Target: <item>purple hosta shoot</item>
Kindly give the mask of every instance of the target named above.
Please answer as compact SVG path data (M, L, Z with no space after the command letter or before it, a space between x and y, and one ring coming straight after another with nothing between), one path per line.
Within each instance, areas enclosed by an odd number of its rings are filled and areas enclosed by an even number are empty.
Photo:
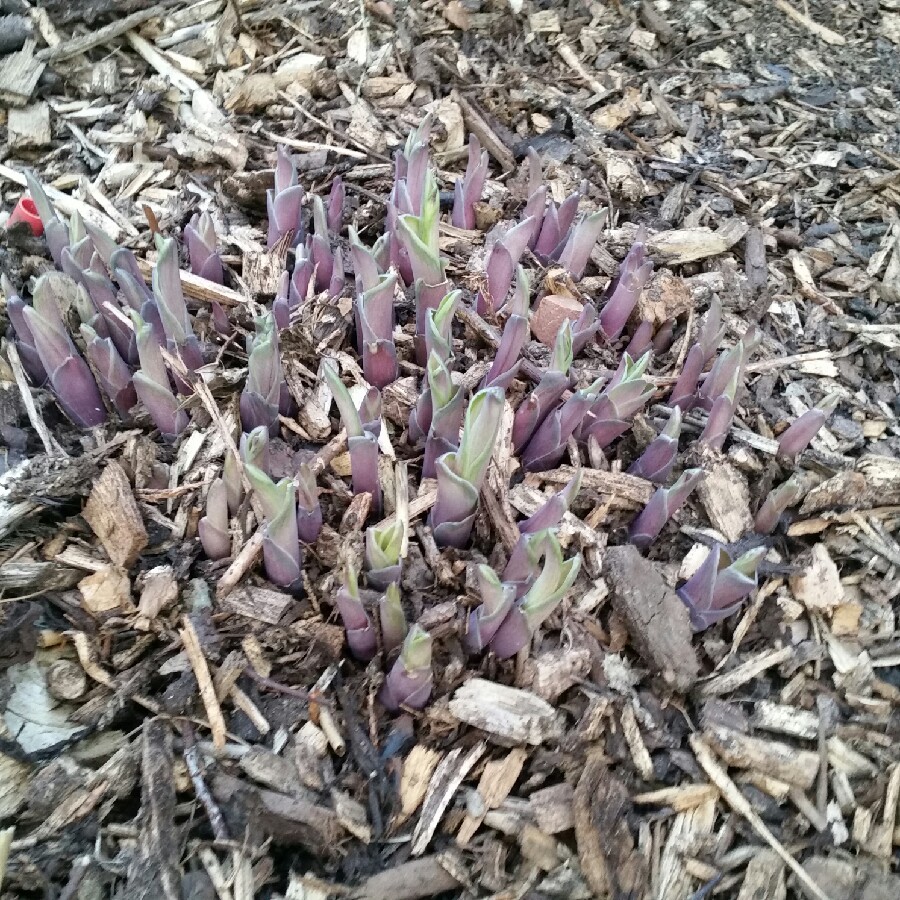
M358 296L359 324L362 335L362 347L363 369L366 380L377 388L382 389L396 380L398 373L397 354L393 336L395 291L397 278L396 273L392 272L386 275L379 276L375 285Z
M264 472L268 471L268 442L269 434L267 426L261 426L254 429L249 433L241 433L239 441L239 454L243 463L252 465ZM243 495L243 487L240 467L230 450L226 450L223 467L223 479L226 485L229 511L233 515L238 511Z
M469 136L467 168L463 177L455 182L453 207L451 220L454 227L471 230L476 227L475 214L475 205L481 198L488 172L489 157L487 151L482 151L478 138L474 134Z
M86 295L93 309L82 319L88 324L96 327L103 337L111 337L117 350L129 365L136 366L138 362L134 333L123 318L115 287L107 276L100 258L94 253L93 260L104 270L100 274L92 268L83 270L80 274L79 293Z
M374 248L368 248L360 241L358 233L351 224L348 228L351 264L354 272L356 294L361 294L376 286L379 277L385 272L379 261L378 246L385 236L381 237Z
M201 214L195 214L183 231L188 248L191 270L193 274L218 284L224 284L224 272L221 258L217 249L217 236L213 220L209 212L205 211Z
M804 492L804 487L802 483L795 475L769 492L760 507L754 521L754 530L760 534L771 534L777 527L781 517L784 512L799 501Z
M335 597L335 605L343 622L347 636L348 645L353 656L364 662L371 660L377 652L377 637L375 628L368 613L365 608L359 591L357 574L351 564L347 563L345 567L343 582Z
M651 347L655 356L659 356L667 352L671 347L674 341L674 336L676 324L676 319L670 317L663 322L658 331L652 335L652 340ZM652 325L650 325L651 333L652 334ZM636 334L640 332L640 326L637 333ZM633 356L642 354L632 354Z
M68 242L61 252L59 265L63 272L75 281L80 283L82 270L89 269L91 262L91 258L94 253L93 243L87 233L81 216L77 211L70 217L68 231Z
M478 588L481 604L467 615L462 640L463 646L467 653L475 655L486 649L509 613L516 598L516 590L513 584L501 582L496 573L488 565L479 565L477 569Z
M433 418L434 399L431 392L430 383L433 377L441 379L440 384L444 386L440 394L443 398L442 405L446 405L452 398L451 393L452 383L448 364L452 351L452 320L461 295L461 291L452 291L443 298L437 309L428 311L426 329L425 342L429 357L426 369L426 383L410 414L409 429L409 438L411 443L417 443L429 434ZM451 437L452 445L446 450L455 449L458 442L458 433L461 416L456 427L456 437ZM445 421L442 431L449 431L451 426Z
M261 506L264 519L263 558L267 578L275 584L295 591L301 584L301 566L302 558L298 533L296 492L292 479L285 478L276 483L264 472L255 466L245 462L244 469L253 490Z
M178 354L189 371L195 371L204 364L201 348L193 331L186 305L181 282L176 243L173 239L157 239L159 254L152 273L152 282L153 292L170 351Z
M62 252L69 244L69 234L66 226L57 214L41 184L30 170L25 170L24 174L29 192L37 210L44 228L44 234L52 259L57 266L61 266Z
M207 496L205 516L200 519L198 526L199 537L205 554L210 559L217 560L229 557L231 553L231 540L229 532L229 517L227 497L227 489L223 479L219 478L214 480L210 487Z
M296 480L298 488L298 504L297 523L299 539L303 542L309 544L315 543L321 531L323 523L323 517L317 489L315 476L308 464L302 463L299 468Z
M431 668L432 650L432 637L418 625L414 624L408 632L403 642L400 654L387 676L378 696L382 704L391 712L404 707L415 709L422 709L430 698L433 686L433 677Z
M329 231L336 235L341 231L343 224L343 210L346 192L342 178L338 175L333 181L330 191L327 208L327 226Z
M435 350L430 356L426 372L429 389L422 396L427 399L428 408L422 410L422 418L429 414L430 424L426 440L422 474L425 479L437 477L436 461L443 455L455 451L459 444L460 427L463 421L465 402L462 390L454 384L447 364L440 359L438 354Z
M825 397L818 405L806 411L793 422L781 435L778 442L778 454L789 459L794 459L807 448L813 439L828 419L838 404L840 397L840 393L834 392Z
M559 401L568 387L570 381L568 372L573 360L573 329L571 320L565 320L561 325L556 337L548 368L542 375L540 381L530 394L521 402L515 413L512 432L512 444L517 453L530 439L536 430Z
M517 375L520 364L520 353L529 336L528 309L529 311L530 284L529 279L523 267L519 266L517 270L516 286L512 299L508 305L509 317L505 323L499 346L497 350L491 367L481 383L481 387L497 386L505 390Z
M660 433L645 449L641 455L628 470L628 474L646 479L657 484L662 484L668 480L678 453L678 444L682 423L681 409L677 406L672 409L668 422Z
M172 390L168 371L158 342L153 334L151 326L143 320L139 314L132 310L131 315L135 330L140 367L133 375L133 382L138 397L146 408L150 417L165 439L172 440L186 428L189 422L188 414L180 407L179 401Z
M275 188L267 190L268 233L267 248L273 248L287 233L292 233L291 246L296 246L304 237L301 219L301 212L304 195L303 187L299 185L297 171L292 159L284 147L278 146L274 178Z
M384 653L388 654L401 646L408 631L408 626L401 602L400 592L398 584L391 581L387 586L384 595L380 598L378 606L378 615Z
M526 471L544 471L554 468L563 457L569 439L582 423L588 411L598 398L603 383L603 379L597 379L594 383L573 393L562 405L549 413L528 442L520 457Z
M283 395L286 391L279 349L277 327L274 316L270 311L255 320L256 336L249 342L248 377L240 399L240 411L243 430L249 431L261 426L268 428L271 436L277 433L279 412Z
M510 658L529 645L538 628L555 610L573 584L580 568L581 558L580 554L568 560L563 560L562 549L556 536L551 532L546 532L547 536L543 543L543 567L540 573L523 598L516 601L488 645L499 659Z
M599 317L595 305L590 302L585 302L579 317L572 325L573 335L572 345L574 356L579 355L589 342L594 339L600 329Z
M625 351L632 359L637 359L641 357L649 351L655 352L653 337L653 326L651 322L644 320L638 326L635 330Z
M503 574L503 580L515 585L517 599L525 594L539 571L538 565L542 543L545 539L545 531L558 527L580 490L582 479L582 472L580 468L576 474L563 489L553 495L530 517L517 525L521 535L511 554Z
M313 224L314 232L308 241L309 253L315 273L315 290L319 292L326 291L333 297L340 296L344 283L343 261L339 248L332 251L330 241L326 209L321 197L313 196Z
M46 382L47 376L36 349L32 332L27 323L24 312L27 305L16 292L5 273L0 273L0 287L6 299L8 317L13 327L16 339L15 343L25 370L34 385L41 386Z
M370 586L379 590L385 590L390 583L399 583L402 573L402 565L401 556L406 524L398 519L391 524L381 527L374 526L367 529L365 541L365 556L368 569L367 579Z
M659 487L654 493L642 512L636 518L629 529L629 538L632 544L642 550L647 549L659 535L666 523L684 504L703 476L703 471L699 469L689 469L684 472L670 488Z
M107 417L99 389L88 365L79 353L63 321L47 275L40 277L34 287L33 306L25 306L21 312L34 342L35 350L61 408L76 425L83 428L95 427L104 423Z
M716 358L709 372L704 379L698 393L700 405L709 412L713 405L720 395L724 393L731 382L735 377L740 378L741 361L744 355L744 347L742 339L730 348L722 351Z
M576 225L572 228L558 257L559 264L567 271L574 281L579 281L583 275L585 268L607 218L608 210L604 208L598 212L582 217Z
M635 240L620 268L619 273L610 286L608 293L608 299L600 313L600 328L609 340L617 338L624 328L652 271L652 262L645 258L645 249L646 232L642 225Z
M315 270L314 263L306 243L296 247L294 266L289 283L288 304L291 309L302 304L315 293L315 284L314 280Z
M757 568L766 553L766 547L758 547L750 550L732 562L725 549L716 543L711 549L707 557L693 576L676 592L688 608L692 626L695 632L703 630L728 617L738 610L744 600L757 587Z
M476 295L475 302L476 313L483 316L495 313L504 306L517 267L521 258L528 246L538 221L535 216L529 216L509 229L504 235L494 242L487 256L485 268L485 288Z
M128 418L130 410L137 404L137 396L132 380L132 372L117 350L113 342L109 337L101 338L93 328L87 324L82 324L80 330L85 346L85 353L96 374L103 392L107 395L118 413L123 419Z
M378 473L378 438L381 426L380 395L374 387L368 391L360 408L356 407L347 389L333 366L326 364L324 368L325 377L339 411L348 439L353 492L357 494L369 492L372 496L372 507L377 513L381 508L382 496Z
M496 442L505 401L503 391L497 387L479 390L472 398L466 411L459 449L443 455L436 460L437 498L429 519L438 546L463 547L469 538L474 521L481 487Z
M705 362L703 348L698 342L691 346L685 359L677 380L670 394L668 402L671 407L679 408L683 411L688 411L696 405L697 399L696 392Z
M630 427L633 416L643 408L653 394L655 389L652 383L643 377L651 356L649 352L635 362L626 353L619 368L608 386L598 397L585 416L581 426L580 437L585 441L594 438L600 448L606 447Z
M739 383L739 368L736 368L729 383L723 393L715 399L709 412L704 429L699 438L699 443L720 452L729 433L737 405L736 400Z
M440 255L438 240L439 196L433 174L429 172L426 179L426 188L420 216L404 215L399 218L397 224L397 234L408 256L414 278L416 310L417 359L421 365L426 362L425 334L428 309L436 309L448 292L449 286L445 275L444 262Z

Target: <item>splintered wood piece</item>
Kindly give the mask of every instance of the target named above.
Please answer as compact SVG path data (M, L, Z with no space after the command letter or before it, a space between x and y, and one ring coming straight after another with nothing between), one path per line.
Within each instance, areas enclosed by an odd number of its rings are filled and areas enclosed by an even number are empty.
M477 789L478 798L481 808L477 813L468 813L457 835L457 843L461 846L466 846L479 828L486 812L497 807L505 800L518 779L528 755L524 749L516 748L501 760L491 760L486 764L479 781Z
M744 663L728 672L712 677L700 687L700 697L720 696L729 693L750 681L769 668L779 665L794 656L794 648L790 646L763 651L747 659Z
M182 269L179 273L184 294L188 298L192 300L210 303L215 301L226 307L238 307L248 305L248 300L242 294L224 286L208 280ZM150 279L154 265L141 256L137 261L142 275L145 279Z
M215 747L222 750L225 746L227 731L223 715L216 694L214 683L195 628L190 618L186 615L182 618L183 627L178 631L197 680L199 692L206 711Z
M806 871L775 837L752 807L750 803L717 760L711 749L701 736L697 733L690 735L688 739L699 764L733 810L744 818L756 832L778 855L784 861L815 900L831 900Z
M549 739L560 736L562 727L561 722L553 707L533 693L477 678L472 678L457 689L449 704L450 712L459 720L482 730L495 739L516 744L527 743L536 746Z
M717 789L711 785L705 784L687 784L643 793L632 796L632 802L639 805L647 804L670 807L677 812L681 812L692 809L709 801L715 801L719 795Z
M701 785L709 790L708 794L701 802L682 811L674 818L660 857L657 897L688 897L692 891L693 879L687 865L689 861L686 857L693 852L700 852L712 832L716 816L716 801L719 795L713 786Z
M824 543L817 543L812 548L807 565L797 574L789 577L789 583L793 596L809 610L824 612L832 611L844 601L844 590L836 564L832 560Z
M173 567L169 565L157 566L143 574L140 598L138 606L140 615L149 620L155 619L158 614L178 597L179 590Z
M723 726L715 726L704 729L704 739L726 763L737 768L750 769L806 790L810 789L815 782L819 766L819 759L817 753L780 742L753 737Z
M265 588L246 585L233 591L221 599L220 608L225 611L251 618L273 625L280 623L285 614L294 602L294 598L287 594Z
M654 485L644 479L623 473L606 472L594 469L584 468L582 472L582 489L596 490L602 494L612 495L616 501L614 505L621 506L623 501L629 501L628 506L637 505L646 505L654 491ZM577 473L575 467L563 465L556 469L538 473L532 473L526 476L525 483L530 485L544 483L564 486L571 482Z
M458 890L461 884L442 865L438 856L429 856L401 864L369 877L354 893L355 900L414 900Z
M50 124L49 105L44 102L38 102L20 109L10 108L8 114L8 127L7 138L9 148L16 150L24 148L37 148L49 145L52 138Z
M131 584L127 574L122 568L107 566L102 569L82 579L77 585L81 594L83 607L93 615L106 615L119 610L133 609L130 599Z
M785 900L787 894L784 874L785 866L782 860L772 850L763 850L758 852L749 860L737 900L756 900L756 898L766 898L766 900Z
M734 543L754 527L749 508L749 491L746 477L724 458L715 453L708 456L715 460L711 466L705 468L706 473L697 488L697 494L713 525L725 538L727 542Z
M526 660L523 673L523 684L527 684L536 695L545 700L552 703L567 690L587 678L591 667L591 652L585 647L575 647L543 652Z
M437 751L420 744L416 744L409 753L403 763L399 793L401 804L398 824L408 819L419 806L424 798L434 771L441 759L441 754Z
M451 99L458 104L463 114L467 127L478 138L482 145L497 161L505 171L509 172L515 170L515 159L512 153L497 135L472 103L454 89L451 93Z
M13 107L21 107L28 103L45 68L45 63L39 60L35 54L36 40L28 39L20 51L5 55L0 61L0 102Z
M666 584L653 564L641 556L634 546L624 545L606 550L604 554L604 569L612 594L612 605L624 621L638 652L661 676L665 682L680 691L687 691L698 678L700 667L692 642L692 632L687 609L677 596Z
M463 780L486 751L487 743L482 741L463 756L463 748L456 748L447 754L435 770L430 781L420 817L413 834L411 852L413 856L421 855L426 850L443 815Z
M82 515L97 536L113 563L125 569L135 563L141 551L147 546L149 539L136 501L126 474L118 463L111 460L95 483L84 509Z

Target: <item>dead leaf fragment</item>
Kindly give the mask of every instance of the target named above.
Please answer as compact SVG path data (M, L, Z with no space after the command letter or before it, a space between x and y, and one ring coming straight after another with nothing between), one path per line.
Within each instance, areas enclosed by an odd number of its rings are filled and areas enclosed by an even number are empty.
M831 611L842 604L844 600L844 591L836 564L832 560L824 543L817 543L812 549L809 563L800 574L792 576L789 580L790 587L794 597L810 610Z

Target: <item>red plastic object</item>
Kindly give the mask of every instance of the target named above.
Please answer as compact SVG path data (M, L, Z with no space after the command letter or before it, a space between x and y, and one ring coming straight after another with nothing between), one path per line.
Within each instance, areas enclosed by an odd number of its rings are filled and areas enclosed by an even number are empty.
M7 228L18 222L23 222L27 223L34 236L37 237L42 235L44 230L43 225L37 211L34 201L29 196L22 196L10 216L7 222Z

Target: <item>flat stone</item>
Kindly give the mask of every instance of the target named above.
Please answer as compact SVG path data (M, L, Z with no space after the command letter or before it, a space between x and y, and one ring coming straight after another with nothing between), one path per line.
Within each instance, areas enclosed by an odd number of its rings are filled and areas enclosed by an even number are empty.
M531 319L531 329L537 339L552 349L560 326L567 320L576 321L581 314L583 306L576 298L561 294L546 296L542 298L535 313Z

